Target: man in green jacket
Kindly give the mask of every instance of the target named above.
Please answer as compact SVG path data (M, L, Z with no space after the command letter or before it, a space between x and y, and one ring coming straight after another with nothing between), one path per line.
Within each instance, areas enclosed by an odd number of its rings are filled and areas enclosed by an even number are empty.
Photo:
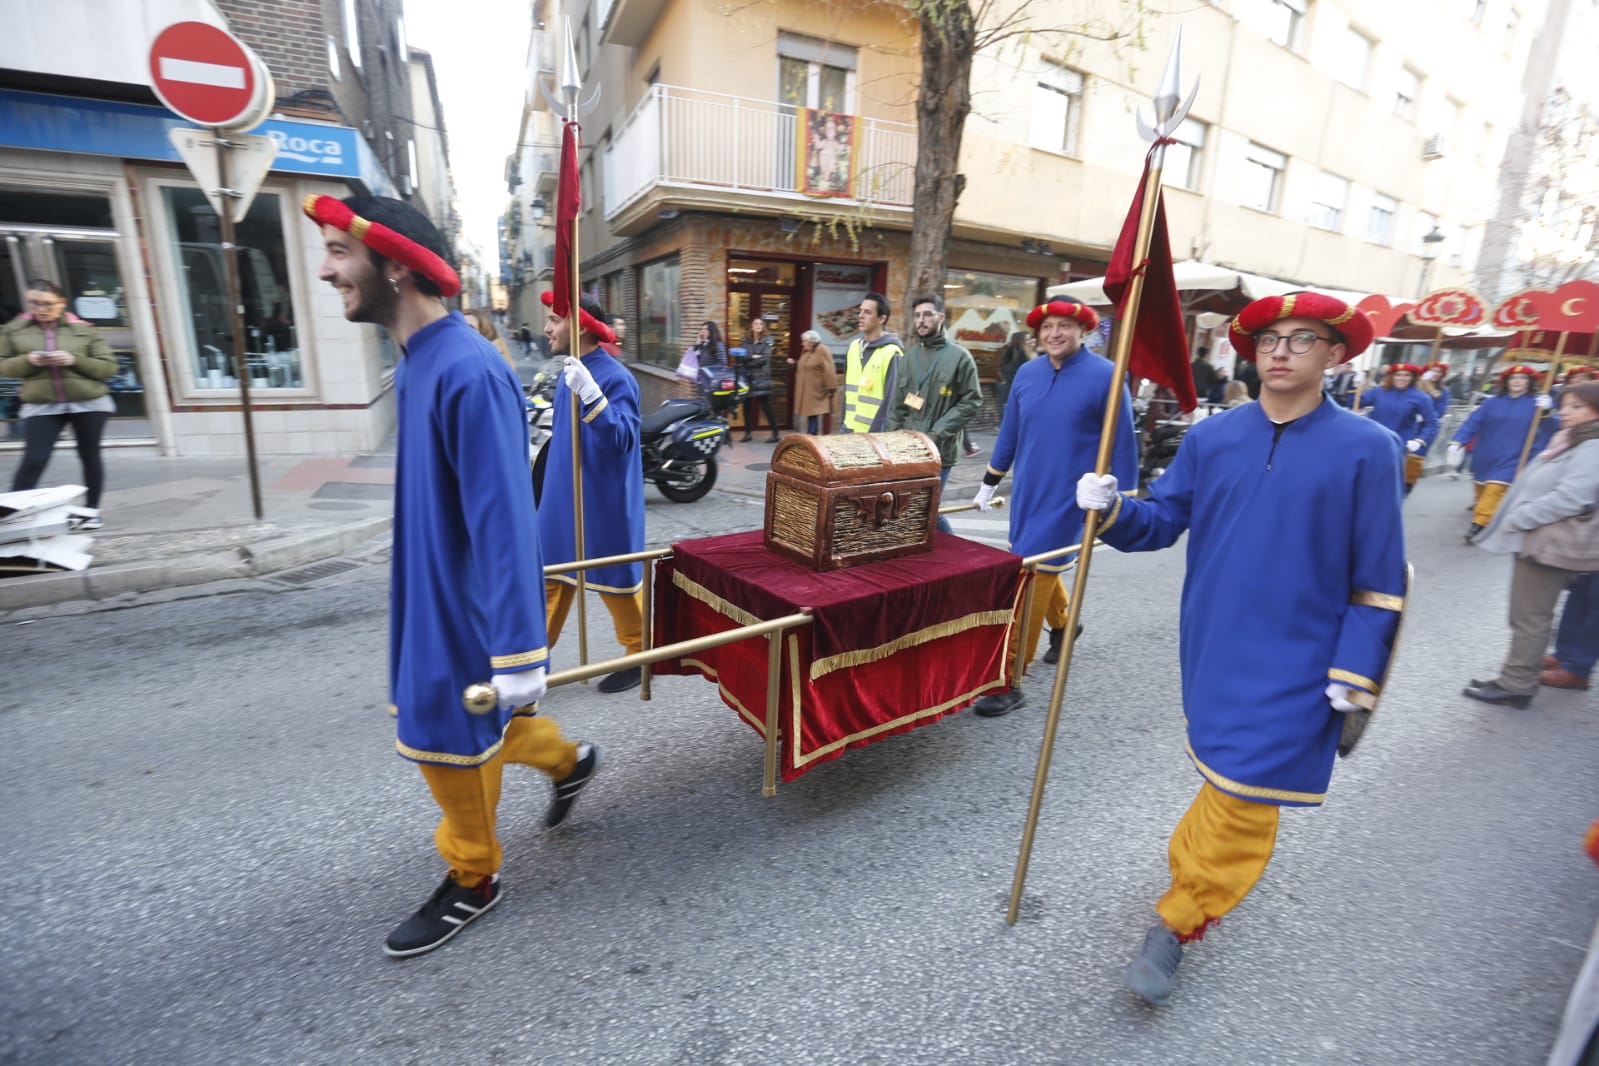
M981 407L982 398L975 361L965 348L948 340L943 329L945 314L941 295L916 296L912 305L915 340L903 359L903 370L892 397L887 430L917 430L928 434L939 448L942 466L941 481L947 485L949 474L960 456L964 428ZM948 520L940 516L937 529L946 533L953 532Z

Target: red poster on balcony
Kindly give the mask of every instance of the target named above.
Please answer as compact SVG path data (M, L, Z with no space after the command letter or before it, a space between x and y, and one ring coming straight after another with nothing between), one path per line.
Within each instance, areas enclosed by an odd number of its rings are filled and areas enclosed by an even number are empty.
M797 111L798 125L798 188L805 195L845 197L852 196L857 164L855 129L855 117L821 109L801 108Z

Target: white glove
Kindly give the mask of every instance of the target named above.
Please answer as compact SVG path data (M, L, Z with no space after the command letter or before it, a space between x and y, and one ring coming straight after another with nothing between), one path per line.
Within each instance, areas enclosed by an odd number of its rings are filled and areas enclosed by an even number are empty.
M1408 452L1413 453L1419 453L1425 446L1425 442L1419 438L1407 441L1405 446Z
M991 501L998 486L985 484L980 485L973 501L979 511L988 512L992 507Z
M1357 704L1351 702L1349 698L1352 694L1352 689L1348 686L1336 683L1329 683L1325 689L1325 694L1330 701L1332 708L1337 711L1345 713L1362 710Z
M564 377L569 390L578 395L583 404L590 404L600 399L603 393L591 374L579 359L568 355L564 361Z
M490 683L497 691L499 708L503 710L513 709L535 703L546 693L546 668L539 667L531 670L492 675Z
M1110 507L1117 494L1119 482L1115 476L1109 474L1101 476L1089 471L1081 477L1076 487L1076 502L1083 511L1096 510L1104 510Z
M1452 442L1448 445L1447 454L1447 460L1450 466L1457 466L1462 459L1465 453L1464 446L1458 442Z
M1541 410L1546 410L1553 407L1553 397L1548 394L1541 393L1534 396L1534 401L1535 407Z

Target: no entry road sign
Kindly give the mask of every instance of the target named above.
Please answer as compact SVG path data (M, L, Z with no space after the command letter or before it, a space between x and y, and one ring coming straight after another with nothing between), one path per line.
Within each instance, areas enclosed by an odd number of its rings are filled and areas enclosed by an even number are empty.
M226 31L206 23L187 21L168 26L159 33L150 47L149 62L152 89L166 106L193 124L214 128L235 129L250 128L264 120L273 102L268 88L271 82L263 65L250 49Z

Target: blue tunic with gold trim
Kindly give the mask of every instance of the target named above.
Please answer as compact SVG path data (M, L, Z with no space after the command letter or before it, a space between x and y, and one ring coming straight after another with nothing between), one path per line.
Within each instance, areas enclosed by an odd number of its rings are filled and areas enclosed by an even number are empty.
M1188 560L1181 606L1180 656L1189 753L1200 773L1216 787L1244 799L1281 805L1317 805L1325 799L1342 722L1323 691L1332 680L1375 695L1388 662L1406 582L1402 521L1402 447L1390 432L1325 400L1312 412L1279 428L1256 402L1198 422L1185 436L1172 467L1151 485L1148 499L1120 498L1100 532L1104 541L1125 552L1167 548L1188 531Z
M644 550L644 512L639 389L631 371L599 347L582 356L582 362L602 390L601 398L583 408L581 433L585 558L598 558ZM545 565L576 561L571 438L572 398L563 376L559 382L553 404L554 416L541 491L540 544ZM586 586L602 592L631 594L642 589L642 563L632 563L585 571ZM576 575L564 574L551 579L575 585Z
M1009 531L1012 551L1025 557L1080 542L1085 517L1075 502L1075 485L1082 472L1093 467L1104 422L1105 402L1114 373L1114 364L1081 347L1056 370L1046 354L1024 364L1013 378L988 473L997 476L1013 471ZM1127 489L1136 488L1138 463L1131 404L1125 390L1110 470ZM1041 565L1040 571L1063 571L1073 560L1067 556Z
M1394 432L1404 443L1416 438L1422 440L1426 446L1430 446L1439 429L1439 417L1432 398L1414 385L1403 388L1378 387L1361 395L1361 408L1372 421ZM1427 452L1425 445L1420 451Z
M1558 421L1552 414L1541 418L1534 396L1528 393L1515 398L1506 394L1491 397L1476 408L1453 436L1453 441L1464 445L1474 441L1471 458L1471 472L1475 481L1509 483L1514 476L1529 431L1535 418L1541 421L1528 457L1534 457L1545 447L1557 427Z
M547 665L542 573L527 456L527 433L521 384L497 350L456 312L414 333L394 375L399 419L393 543L390 646L391 693L398 715L398 751L413 761L465 766L481 764L497 750L511 712L471 715L462 705L463 689L498 674Z

